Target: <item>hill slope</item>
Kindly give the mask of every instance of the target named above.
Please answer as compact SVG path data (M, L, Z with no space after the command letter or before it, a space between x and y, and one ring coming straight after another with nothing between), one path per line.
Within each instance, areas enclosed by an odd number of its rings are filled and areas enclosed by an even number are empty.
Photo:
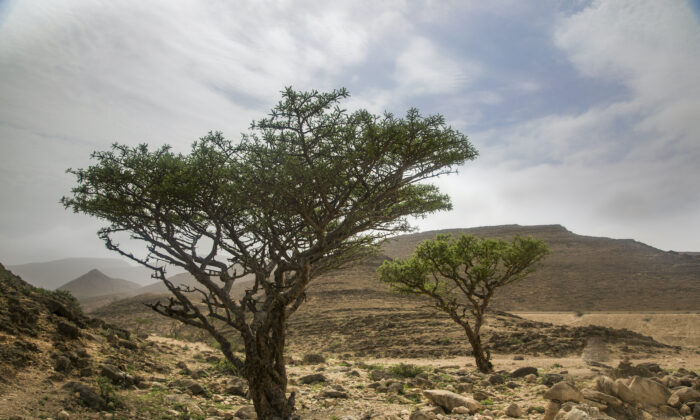
M386 244L383 252L390 258L404 258L412 253L417 244L440 233L458 234L463 232L485 237L510 239L516 235L531 236L545 241L551 251L540 269L525 281L511 285L496 295L495 306L505 310L578 310L582 311L595 310L700 310L700 256L685 253L665 252L630 239L615 239L577 235L558 225L532 226L507 225L501 226L433 231L401 236Z
M80 299L115 294L128 294L135 293L141 286L127 280L109 277L97 269L93 269L88 272L73 280L57 288L57 290L67 291L80 300Z
M33 286L53 290L60 286L93 269L97 269L111 277L125 279L141 285L145 285L151 282L149 269L131 265L123 260L114 258L68 258L59 260L8 266L8 269L20 276L27 282Z

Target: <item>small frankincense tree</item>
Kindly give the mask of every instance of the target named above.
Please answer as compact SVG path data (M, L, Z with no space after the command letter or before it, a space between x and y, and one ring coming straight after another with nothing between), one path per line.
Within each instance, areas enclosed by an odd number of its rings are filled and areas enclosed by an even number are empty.
M503 240L485 239L463 234L456 238L451 235L441 234L430 240L421 243L411 257L405 260L385 261L378 269L380 281L388 283L392 289L400 293L422 295L432 298L432 306L446 313L465 330L478 369L482 372L491 372L493 368L488 354L481 342L480 333L490 301L497 288L521 280L536 269L536 264L542 260L549 251L544 242L531 238L516 237L510 242Z
M168 301L151 305L156 312L207 331L218 343L226 359L246 377L259 419L288 419L294 416L294 394L288 397L284 353L287 321L303 302L307 285L315 276L365 257L375 249L383 238L410 229L406 219L450 208L449 198L425 180L454 171L455 167L476 157L477 153L464 135L446 125L441 115L423 117L413 108L402 119L387 113L379 117L364 110L349 113L337 105L350 95L343 89L330 92L297 92L288 87L268 117L253 123L250 131L236 144L213 132L194 143L190 154L176 154L166 146L151 151L145 144L135 147L115 144L111 150L92 153L96 163L86 169L70 170L79 183L62 202L66 207L110 222L98 232L108 248L152 269L173 295ZM166 264L182 268L194 277L199 287L187 288L174 285L165 271ZM118 242L120 232L145 243L149 252L141 256ZM225 330L232 328L240 334L246 355L238 357ZM231 292L234 285L245 290L234 297Z

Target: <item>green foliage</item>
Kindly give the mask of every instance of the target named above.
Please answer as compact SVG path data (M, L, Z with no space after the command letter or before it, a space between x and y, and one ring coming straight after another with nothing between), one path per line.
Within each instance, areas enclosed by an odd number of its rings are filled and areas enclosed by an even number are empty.
M401 364L391 366L389 369L392 375L396 377L403 378L413 378L417 376L417 375L426 371L426 369L422 367L410 364L399 363Z
M117 395L116 388L112 383L109 378L102 376L98 376L96 380L98 387L98 392L100 396L104 399L107 404L107 407L113 410L121 406L121 401Z
M242 376L242 372L239 371L235 365L226 359L221 359L215 363L213 367L218 372L225 375Z

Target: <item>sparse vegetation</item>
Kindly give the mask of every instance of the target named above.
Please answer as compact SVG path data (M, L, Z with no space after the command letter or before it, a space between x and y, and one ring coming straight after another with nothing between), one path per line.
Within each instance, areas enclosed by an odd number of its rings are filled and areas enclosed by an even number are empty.
M457 239L450 235L438 235L435 239L422 242L411 257L405 260L385 261L378 269L380 281L387 283L398 293L429 296L435 308L444 312L464 329L470 344L478 369L483 372L493 371L489 352L481 343L480 330L485 320L486 312L496 289L521 280L534 271L537 263L541 261L549 251L543 241L530 238L515 237L511 242L502 240L484 239L471 235L460 235Z

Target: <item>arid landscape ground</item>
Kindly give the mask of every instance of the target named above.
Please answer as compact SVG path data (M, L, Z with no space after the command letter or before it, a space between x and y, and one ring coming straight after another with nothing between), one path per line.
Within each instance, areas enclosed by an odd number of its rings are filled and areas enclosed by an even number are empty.
M435 232L406 236L386 245L381 255L315 280L308 292L307 301L289 322L288 351L289 392L294 392L301 419L485 419L510 418L605 419L700 418L700 259L695 255L663 252L634 241L581 237L558 226L528 227L509 226L471 230L486 236L509 237L518 232L545 239L553 253L536 275L500 294L482 335L492 353L495 373L486 375L476 371L463 330L420 298L397 296L376 280L376 268L384 259L407 256L419 241L433 236ZM235 375L206 335L155 314L143 304L164 298L158 293L103 300L106 304L83 314L66 294L35 289L3 269L0 299L0 419L154 418L193 419L248 418L254 416L245 381Z

